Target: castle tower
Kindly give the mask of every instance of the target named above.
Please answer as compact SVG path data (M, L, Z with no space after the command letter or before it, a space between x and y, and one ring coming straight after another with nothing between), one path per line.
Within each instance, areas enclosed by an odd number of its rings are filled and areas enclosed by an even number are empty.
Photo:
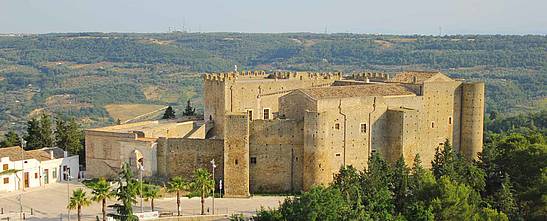
M460 151L467 159L477 159L477 153L482 151L483 147L484 102L485 92L485 86L484 82L476 82L472 83L462 83L462 101L461 122Z
M306 112L304 118L304 162L303 187L304 191L310 190L312 186L321 185L326 185L332 181L332 168L330 147L326 143L327 131L320 131L321 125L327 125L327 118L326 113Z
M249 184L249 128L249 121L247 113L226 113L224 129L225 133L224 140L224 188L226 197L250 197Z

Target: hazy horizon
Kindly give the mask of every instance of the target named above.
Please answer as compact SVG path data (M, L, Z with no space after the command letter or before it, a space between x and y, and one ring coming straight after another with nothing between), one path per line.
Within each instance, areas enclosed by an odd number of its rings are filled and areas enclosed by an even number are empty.
M212 0L196 2L192 1L160 0L155 1L129 0L110 1L106 0L83 1L65 0L0 0L0 33L19 33L32 34L77 32L160 33L174 30L196 32L287 33L301 32L322 33L340 33L422 35L493 34L525 35L529 34L546 35L547 31L547 1L539 0L463 0L448 2L433 0L406 1L402 0L373 1L363 0L347 0L333 1L315 0L262 2L249 0L234 0L230 1Z

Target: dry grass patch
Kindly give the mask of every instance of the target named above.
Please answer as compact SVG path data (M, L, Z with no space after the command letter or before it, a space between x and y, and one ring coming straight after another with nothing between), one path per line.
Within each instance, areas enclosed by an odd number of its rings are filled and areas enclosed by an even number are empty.
M110 104L104 106L104 107L111 117L115 120L120 119L122 122L148 114L154 113L166 107L162 105L144 104Z

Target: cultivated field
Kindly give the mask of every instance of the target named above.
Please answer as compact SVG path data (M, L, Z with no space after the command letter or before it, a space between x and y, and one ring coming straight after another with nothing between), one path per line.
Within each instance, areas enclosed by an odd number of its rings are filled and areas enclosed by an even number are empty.
M104 106L109 115L114 119L120 119L121 122L125 122L137 118L141 119L151 116L149 115L157 116L167 107L162 105L144 104L110 104Z

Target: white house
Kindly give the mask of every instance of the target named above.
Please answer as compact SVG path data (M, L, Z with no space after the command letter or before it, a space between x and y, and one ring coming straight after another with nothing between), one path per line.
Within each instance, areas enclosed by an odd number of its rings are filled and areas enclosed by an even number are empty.
M15 173L7 173L0 176L0 192L11 191L43 186L49 184L67 180L69 175L73 178L79 178L79 160L78 155L69 156L66 151L59 148L46 148L35 150L25 151L19 146L14 147L0 148L0 174L5 171L12 170L18 171ZM69 174L65 173L66 170Z

